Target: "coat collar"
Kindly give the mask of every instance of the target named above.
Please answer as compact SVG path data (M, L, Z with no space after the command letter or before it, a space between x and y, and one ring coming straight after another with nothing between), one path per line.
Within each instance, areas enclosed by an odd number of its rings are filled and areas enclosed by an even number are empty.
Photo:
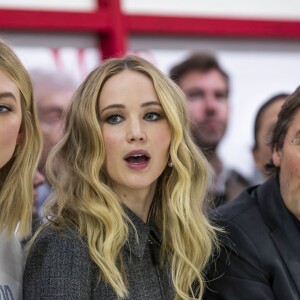
M127 245L131 254L141 259L143 258L146 246L150 243L158 247L160 246L160 234L157 227L151 219L148 223L145 223L127 207L123 205L124 210L128 217L134 226L136 228L134 229L131 224L128 224L128 228L129 232L128 241Z
M264 222L270 230L270 235L289 271L294 280L300 294L300 236L299 231L290 213L284 204L280 192L280 188L278 178L272 178L255 190L252 194L257 200Z

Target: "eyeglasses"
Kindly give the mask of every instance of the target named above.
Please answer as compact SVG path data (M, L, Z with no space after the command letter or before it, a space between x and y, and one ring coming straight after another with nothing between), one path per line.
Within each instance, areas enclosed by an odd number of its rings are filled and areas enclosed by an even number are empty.
M292 144L296 146L300 146L300 138L294 138L292 139L288 137L288 141Z

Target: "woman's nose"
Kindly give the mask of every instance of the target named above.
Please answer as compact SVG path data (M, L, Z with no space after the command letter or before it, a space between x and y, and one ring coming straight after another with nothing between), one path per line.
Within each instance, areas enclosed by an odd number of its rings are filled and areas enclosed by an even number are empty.
M132 142L141 142L145 141L146 137L145 130L142 125L141 122L137 121L130 122L130 123L128 127L127 137L127 141L131 143Z

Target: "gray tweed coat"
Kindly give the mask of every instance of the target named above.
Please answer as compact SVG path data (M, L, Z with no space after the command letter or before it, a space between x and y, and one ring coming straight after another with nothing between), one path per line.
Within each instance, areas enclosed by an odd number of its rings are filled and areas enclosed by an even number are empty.
M113 300L118 299L112 288L104 282L99 280L99 270L89 257L87 244L79 236L74 229L69 228L62 233L58 233L48 225L39 235L33 245L28 256L25 268L23 284L23 292L24 300L33 299L54 299L77 300L94 299ZM133 229L129 227L129 243L124 246L122 253L129 286L129 297L126 299L147 300L165 300L174 299L174 290L170 278L168 270L159 267L159 234L154 224L146 224L127 208L126 211L129 217L137 229L139 240L137 243Z

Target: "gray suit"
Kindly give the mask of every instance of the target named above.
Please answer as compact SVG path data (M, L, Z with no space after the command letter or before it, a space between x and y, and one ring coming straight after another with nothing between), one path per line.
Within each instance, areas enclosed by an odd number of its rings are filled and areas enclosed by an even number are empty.
M117 297L110 285L101 280L99 283L99 270L89 257L88 248L86 242L81 239L74 229L68 229L61 233L56 232L50 225L39 234L30 252L26 263L24 277L24 300L31 299L56 299L75 300L96 299L115 300ZM125 209L129 217L135 226L139 236L139 243L136 241L133 229L130 226L129 243L125 245L122 252L129 286L129 299L144 300L165 300L174 299L174 293L170 278L166 269L159 268L159 254L160 238L156 227L152 224L146 225L135 215L129 209Z

